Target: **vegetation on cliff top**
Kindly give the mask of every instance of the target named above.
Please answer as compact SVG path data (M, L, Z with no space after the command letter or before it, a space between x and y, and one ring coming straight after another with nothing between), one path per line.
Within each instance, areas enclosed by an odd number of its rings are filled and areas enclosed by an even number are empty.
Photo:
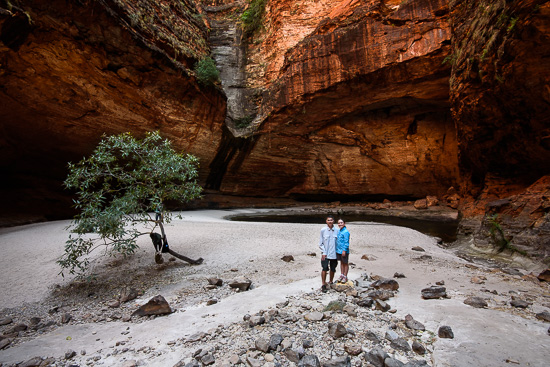
M249 4L248 9L245 10L241 16L242 27L244 32L246 36L252 35L255 31L259 30L262 25L262 21L265 10L266 0L250 0Z

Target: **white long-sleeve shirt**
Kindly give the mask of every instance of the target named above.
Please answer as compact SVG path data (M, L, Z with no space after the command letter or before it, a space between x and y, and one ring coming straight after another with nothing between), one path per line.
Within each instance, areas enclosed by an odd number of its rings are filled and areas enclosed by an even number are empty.
M336 259L336 239L338 234L338 230L333 227L332 229L327 226L321 229L319 246L322 255L326 255L327 259Z

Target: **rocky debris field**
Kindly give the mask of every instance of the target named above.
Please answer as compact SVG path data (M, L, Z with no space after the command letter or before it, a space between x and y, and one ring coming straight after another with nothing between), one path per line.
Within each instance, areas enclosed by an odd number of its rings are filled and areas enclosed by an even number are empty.
M432 356L437 339L454 339L454 332L451 326L443 325L430 329L409 314L402 318L396 316L396 309L391 306L391 299L399 293L399 279L406 278L405 274L396 272L392 279L364 273L354 281L332 284L327 294L319 290L292 296L270 308L251 314L242 314L242 321L205 330L167 342L168 346L183 356L173 367L228 366L328 366L373 366L377 367L422 366L434 366ZM61 295L69 297L68 289L56 291L57 297L51 297L45 302L20 308L3 310L0 317L1 347L7 348L54 330L64 324L93 323L105 323L122 320L131 328L132 324L147 322L189 304L193 300L196 305L211 305L233 293L247 291L254 285L246 276L237 275L229 281L213 277L202 279L185 291L187 304L178 302L182 297L175 297L171 306L160 294L138 308L132 301L144 297L144 293L131 288L123 288L117 299L99 301L95 293L88 293L89 300L75 307L75 297L71 306L63 303ZM36 356L16 364L0 364L1 367L58 366L83 366L110 365L109 357L126 355L123 366L148 366L147 360L166 352L157 352L154 346L134 349L130 340L120 340L110 347L87 356L87 350L68 350L62 358ZM542 292L523 294L512 292L508 295L485 289L477 296L467 297L463 303L475 308L493 308L550 323L550 312L546 311L534 314L528 309L533 303L540 302L545 308L550 308L550 297L546 283L540 283ZM423 289L418 297L425 300L450 298L443 280L434 285ZM498 273L507 282L529 281L533 283L542 281L516 272L485 269L490 274ZM480 275L471 278L471 283L483 284L487 277ZM52 307L54 300L62 303ZM230 269L236 274L238 269Z
M550 356L550 290L547 271L531 270L513 265L459 257L436 239L406 228L372 223L349 223L353 241L349 284L334 284L326 294L321 291L319 256L315 254L319 225L288 223L244 223L214 220L200 212L193 212L181 223L174 223L169 231L183 243L202 243L198 253L206 262L195 267L169 259L161 265L153 264L154 251L148 242L131 259L102 258L96 265L94 277L59 282L58 268L43 266L45 261L53 262L62 250L58 223L31 226L26 230L6 232L0 240L11 257L0 259L4 271L2 305L11 305L0 310L0 366L163 366L409 366L498 367L506 365L545 366ZM36 238L43 238L43 247L33 246ZM32 272L40 266L42 274Z

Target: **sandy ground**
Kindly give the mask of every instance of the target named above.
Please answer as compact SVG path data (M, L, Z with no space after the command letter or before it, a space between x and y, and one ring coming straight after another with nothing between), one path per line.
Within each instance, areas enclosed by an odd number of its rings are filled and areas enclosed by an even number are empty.
M181 360L181 351L171 349L168 342L218 326L241 321L244 314L266 309L290 296L318 289L320 285L319 257L308 256L312 252L319 253L317 245L321 224L233 222L221 219L228 214L254 212L258 210L210 211L182 212L183 219L174 221L165 227L172 249L193 258L203 257L206 261L198 267L180 263L168 269L172 275L167 285L159 281L137 300L136 306L161 293L171 304L181 298L182 290L192 282L206 284L205 278L216 275L227 281L236 275L245 275L253 281L254 290L228 295L215 305L195 304L179 307L173 314L136 324L119 322L85 323L62 326L53 331L0 351L0 363L21 362L35 356L59 358L69 349L77 351L85 349L88 357L124 339L136 350L143 346L155 347L158 352L142 363L149 366L171 366ZM388 301L397 310L395 317L403 319L408 313L435 333L441 324L452 326L455 339L441 339L436 342L432 362L434 366L547 366L550 359L550 345L549 324L535 318L534 314L549 309L550 295L548 284L528 281L480 266L470 266L451 251L437 246L436 239L407 228L374 223L347 223L351 234L351 279L359 278L362 273L391 277L397 272L405 273L406 278L398 279L400 286L398 295ZM67 234L64 229L70 222L61 221L0 229L0 246L3 255L0 259L0 308L22 308L50 297L53 289L67 286L72 280L58 276L60 270L55 261L62 253ZM94 270L108 277L123 277L144 268L155 269L153 248L147 238L142 238L139 252L122 262L100 261ZM420 290L443 280L450 298L438 300L422 300ZM512 309L508 304L511 294L533 300L533 305L527 310ZM462 300L471 295L487 298L490 304L488 309L477 309L464 304ZM103 365L117 365L132 356L126 355L105 357L101 360ZM485 284L474 284L470 281L473 276L486 277ZM284 255L294 255L295 261L287 264L279 259ZM410 249L421 245L427 252L421 253ZM423 253L432 256L431 260L418 260ZM363 254L369 255L370 260L360 259ZM326 302L335 296L328 292ZM150 277L161 276L159 272L153 272ZM229 269L239 269L233 274ZM486 290L496 291L496 296Z

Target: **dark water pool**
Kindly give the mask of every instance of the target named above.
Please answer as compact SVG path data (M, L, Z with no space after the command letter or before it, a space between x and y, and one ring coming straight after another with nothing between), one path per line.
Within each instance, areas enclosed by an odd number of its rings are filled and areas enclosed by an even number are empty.
M407 218L383 215L363 214L347 214L343 217L348 223L357 222L373 222L382 223L405 227L413 229L428 235L441 238L445 242L451 242L456 241L458 224L458 220L432 220L420 218ZM313 223L324 224L326 216L318 214L244 214L240 215L233 215L226 218L235 221L266 222L297 223Z

